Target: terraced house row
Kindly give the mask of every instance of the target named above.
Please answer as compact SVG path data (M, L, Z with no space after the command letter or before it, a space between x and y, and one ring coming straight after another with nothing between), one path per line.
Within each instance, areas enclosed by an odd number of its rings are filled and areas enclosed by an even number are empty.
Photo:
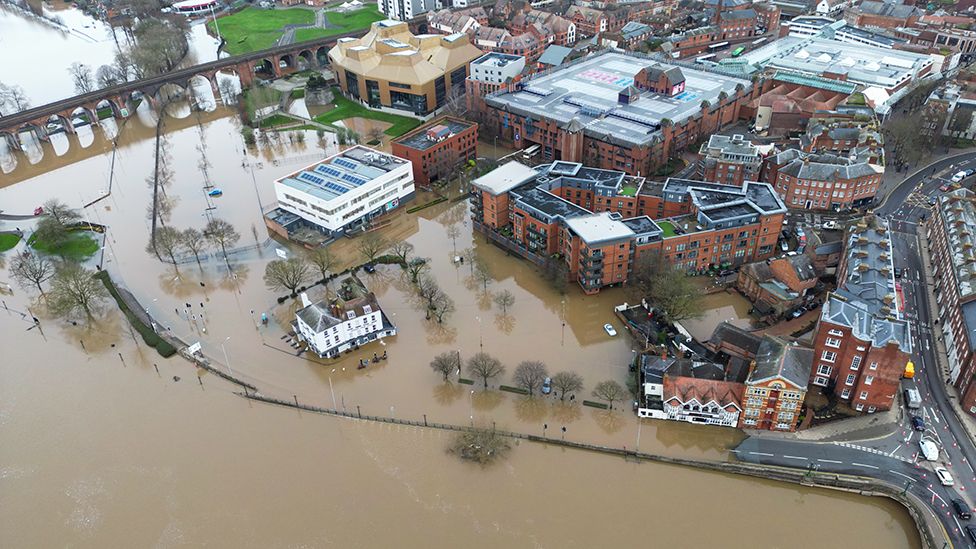
M551 261L563 261L571 279L577 281L586 294L598 293L603 287L625 283L642 254L657 254L675 266L691 271L733 266L772 256L787 208L769 184L746 181L737 186L673 178L661 183L617 171L587 167L579 163L560 161L532 169L516 162L508 163L474 181L472 208L474 226L496 242L542 266Z

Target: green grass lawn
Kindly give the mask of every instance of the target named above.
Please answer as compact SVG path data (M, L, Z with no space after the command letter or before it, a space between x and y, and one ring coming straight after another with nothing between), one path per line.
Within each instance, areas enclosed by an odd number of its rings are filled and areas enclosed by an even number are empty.
M317 122L332 125L338 121L358 117L392 123L391 127L385 130L385 134L395 137L402 135L421 124L421 120L368 109L360 104L341 95L341 91L334 87L334 92L336 108L314 117Z
M670 222L666 221L656 221L657 225L663 230L663 235L665 238L675 236L676 234L674 227Z
M307 29L298 29L295 33L295 41L300 42L314 39L368 28L373 22L386 19L377 9L376 4L362 9L349 12L327 12L327 17L330 23L337 27L326 29L319 28Z
M40 252L51 255L56 255L68 259L79 261L83 260L97 252L99 248L98 242L86 233L88 231L73 231L66 242L60 246L54 248L45 242L38 241L32 236L28 242L31 247Z
M300 122L292 118L278 114L274 114L262 120L259 125L262 128L268 128L290 124L295 124Z
M282 28L289 24L312 24L315 20L314 11L303 8L277 9L270 10L248 7L241 11L224 17L218 18L217 23L221 34L226 40L225 50L231 54L240 54L270 48L283 33ZM213 20L207 24L210 31L214 33Z
M0 252L4 252L9 250L16 246L20 239L20 236L14 233L2 233L0 236Z
M624 186L621 190L621 195L623 196L632 197L636 195L637 189L635 186Z

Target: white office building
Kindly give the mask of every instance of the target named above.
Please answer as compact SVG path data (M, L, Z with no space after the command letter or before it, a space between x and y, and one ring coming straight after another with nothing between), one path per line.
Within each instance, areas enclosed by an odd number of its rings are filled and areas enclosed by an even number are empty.
M439 8L438 3L434 0L377 0L377 4L379 11L389 18L402 21L407 21L428 12Z
M521 56L494 52L486 54L471 62L469 79L484 83L500 85L520 75L525 67L525 58Z
M414 181L412 164L407 160L363 146L355 146L275 181L274 188L279 208L268 217L284 212L299 217L288 225L289 234L299 227L312 227L332 237L364 226L369 220L392 210L414 197Z
M372 292L346 301L337 300L333 302L323 300L313 304L302 294L304 307L296 312L296 318L293 326L298 336L307 343L311 351L324 358L334 358L345 352L389 336L396 335L396 328L383 313Z

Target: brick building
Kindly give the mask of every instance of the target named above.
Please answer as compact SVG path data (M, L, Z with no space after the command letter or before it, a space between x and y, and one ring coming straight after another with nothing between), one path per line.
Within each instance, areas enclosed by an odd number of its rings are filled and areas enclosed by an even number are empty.
M427 187L432 183L449 177L456 171L458 164L477 159L477 149L478 127L476 123L449 116L445 116L436 119L392 141L392 151L395 156L409 160L412 164L415 183L422 187Z
M705 181L711 181L733 185L740 185L745 181L759 181L764 155L771 151L773 146L758 146L747 140L741 135L727 136L715 134L709 137L708 143L703 144L699 152L700 158L697 171L698 179Z
M507 29L483 26L469 32L472 43L485 52L494 52L525 57L530 64L541 56L547 45L547 41L531 32L527 32L520 34L514 34Z
M976 255L973 251L976 244L972 231L976 223L976 194L967 189L958 189L941 197L928 223L927 232L931 256L939 316L937 323L932 328L941 332L945 341L949 367L949 381L959 391L961 408L976 416L976 267Z
M848 154L808 153L798 149L791 149L765 157L762 180L772 184L789 208L841 211L865 206L873 201L884 175L884 166L872 163L873 154L869 150L857 151Z
M488 110L483 99L489 95L509 86L520 80L525 69L525 57L492 52L484 55L470 64L469 75L465 82L467 106L472 115L480 117Z
M750 263L740 267L735 287L754 304L754 313L764 319L772 321L788 313L796 307L804 303L809 293L817 284L817 276L810 257L804 253L795 256Z
M814 357L813 350L799 346L774 336L764 336L745 382L745 392L741 425L744 428L795 432L806 395L811 368Z
M552 44L568 46L576 42L577 38L575 23L558 15L548 12L536 10L530 10L518 14L509 21L507 28L514 34L532 33L547 44Z
M887 222L872 216L863 219L848 233L837 275L838 289L829 294L823 306L814 336L814 367L810 377L810 383L831 392L856 411L872 412L890 409L899 390L899 383L912 351L909 321L904 316L903 304L897 295L893 267L893 254Z
M750 81L703 69L660 63L636 53L606 51L567 63L556 69L524 79L511 89L486 98L487 111L485 123L518 148L540 145L542 161L564 160L607 169L621 170L633 175L651 172L681 150L737 119L740 106L751 99L756 91Z
M840 155L849 155L854 154L863 155L870 163L883 165L884 141L878 122L870 108L864 107L859 109L850 107L850 112L819 113L809 120L804 134L800 136L800 149L806 152L829 153Z
M473 182L472 215L476 228L507 248L543 266L553 256L564 263L570 279L577 281L586 293L595 293L604 287L626 283L634 263L645 254L655 254L675 267L695 273L767 258L773 254L786 209L768 184L749 182L737 186L670 178L664 183L651 182L621 172L585 167L579 164L562 161L532 169L512 161Z
M893 29L901 27L912 27L919 18L919 9L912 5L878 1L866 0L855 6L851 6L845 10L845 19L849 24L859 27L887 29Z

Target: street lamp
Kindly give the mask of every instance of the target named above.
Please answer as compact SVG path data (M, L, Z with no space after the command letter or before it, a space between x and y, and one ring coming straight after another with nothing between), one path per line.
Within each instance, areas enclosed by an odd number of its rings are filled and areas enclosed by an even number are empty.
M221 342L221 348L225 359L225 363L228 369L229 375L233 376L233 374L225 346L225 343L231 339L231 336L227 336L224 341Z
M476 316L476 320L478 321L479 325L479 347L483 352L483 342L482 321L480 317L481 316Z
M475 391L472 389L469 394L469 406L471 426L473 427L473 396Z

